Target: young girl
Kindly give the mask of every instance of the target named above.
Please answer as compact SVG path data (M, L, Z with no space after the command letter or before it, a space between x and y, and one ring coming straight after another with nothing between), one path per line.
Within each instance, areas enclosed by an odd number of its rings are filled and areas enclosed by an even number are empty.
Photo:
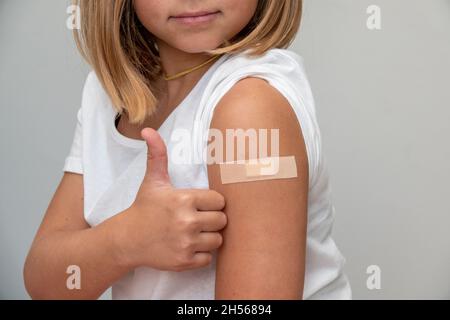
M24 270L26 288L33 298L97 298L112 285L112 299L351 299L351 289L343 269L345 261L330 235L334 216L329 180L324 161L313 99L300 57L286 48L293 40L299 28L302 0L117 0L79 1L83 28L76 33L77 42L84 56L93 68L85 84L72 147L64 166L64 175L51 202L28 255ZM279 171L271 176L247 176L231 165L230 161L255 159L252 147L242 146L248 139L259 147L258 159L269 135L271 142L267 155L289 157L293 162L279 162ZM243 140L236 135L229 138L228 131L246 133ZM237 155L227 158L237 139ZM228 155L221 161L210 161L213 156L218 160L221 153ZM290 176L280 176L281 172L290 172Z

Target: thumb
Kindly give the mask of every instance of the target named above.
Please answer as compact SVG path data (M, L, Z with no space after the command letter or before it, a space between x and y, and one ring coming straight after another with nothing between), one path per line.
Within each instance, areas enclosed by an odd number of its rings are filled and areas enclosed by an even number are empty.
M146 141L148 150L147 151L147 166L146 170L145 179L149 179L147 181L151 183L166 184L171 184L170 179L168 172L168 162L167 149L163 139L161 137L157 131L151 128L146 128L141 131L142 138Z

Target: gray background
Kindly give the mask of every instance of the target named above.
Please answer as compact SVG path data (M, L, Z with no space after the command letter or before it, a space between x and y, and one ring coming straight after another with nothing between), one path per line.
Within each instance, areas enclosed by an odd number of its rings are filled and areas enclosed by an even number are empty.
M450 298L450 210L447 202L449 198L450 160L450 8L450 0L306 0L302 29L292 49L304 57L314 93L326 152L331 171L336 211L334 238L347 260L346 271L351 281L354 299ZM70 31L65 26L67 1L43 0L0 0L0 107L3 116L0 125L1 160L0 243L0 299L28 298L23 285L22 270L25 257L34 235L62 174L63 161L70 148L84 80L88 70L75 50ZM367 8L371 4L380 5L382 12L382 30L371 31L366 28ZM377 264L381 269L381 290L368 290L366 286L366 267Z

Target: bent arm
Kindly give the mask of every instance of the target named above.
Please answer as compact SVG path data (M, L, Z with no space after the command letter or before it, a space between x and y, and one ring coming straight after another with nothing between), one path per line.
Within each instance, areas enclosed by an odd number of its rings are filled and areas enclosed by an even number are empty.
M219 164L208 165L208 172L211 188L223 194L226 200L225 212L229 221L223 232L224 244L218 249L215 293L216 299L302 299L304 280L306 241L308 185L308 164L305 145L298 121L289 103L277 90L261 79L247 78L237 83L224 97L216 108L211 126L222 131L225 137L225 129L266 129L270 138L270 129L279 129L279 156L295 156L297 169L297 178L255 181L227 184L221 184ZM249 160L249 151L246 146L245 159ZM273 152L269 148L268 157ZM266 145L271 146L269 138ZM225 142L223 155L226 150Z
M120 223L121 213L91 229L84 219L83 212L83 176L78 174L65 173L47 210L46 214L34 240L24 266L24 279L26 288L32 299L96 299L117 280L130 270L128 266L122 265L115 239L116 226ZM76 277L80 276L80 290L67 285L70 276ZM67 273L69 266L78 266L80 273L71 270Z

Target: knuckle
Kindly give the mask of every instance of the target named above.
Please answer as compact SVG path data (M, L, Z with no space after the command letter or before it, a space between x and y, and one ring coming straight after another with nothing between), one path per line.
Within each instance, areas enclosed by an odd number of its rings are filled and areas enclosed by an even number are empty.
M199 223L197 219L194 217L190 215L186 215L182 217L181 216L179 223L183 230L190 230L197 227Z
M183 263L178 263L177 265L173 267L173 271L180 272L184 271L185 269L186 271L186 265Z
M189 267L191 263L190 254L182 253L177 256L176 263L175 267L179 269L179 270L183 270Z
M189 239L187 238L180 241L180 249L182 253L182 255L186 255L186 253L188 253L192 250L194 243Z
M205 252L203 261L202 265L204 266L209 265L212 261L212 254L208 253L206 253Z
M188 193L180 193L177 198L177 201L179 205L184 206L189 206L193 205L194 201L194 197L192 194Z

